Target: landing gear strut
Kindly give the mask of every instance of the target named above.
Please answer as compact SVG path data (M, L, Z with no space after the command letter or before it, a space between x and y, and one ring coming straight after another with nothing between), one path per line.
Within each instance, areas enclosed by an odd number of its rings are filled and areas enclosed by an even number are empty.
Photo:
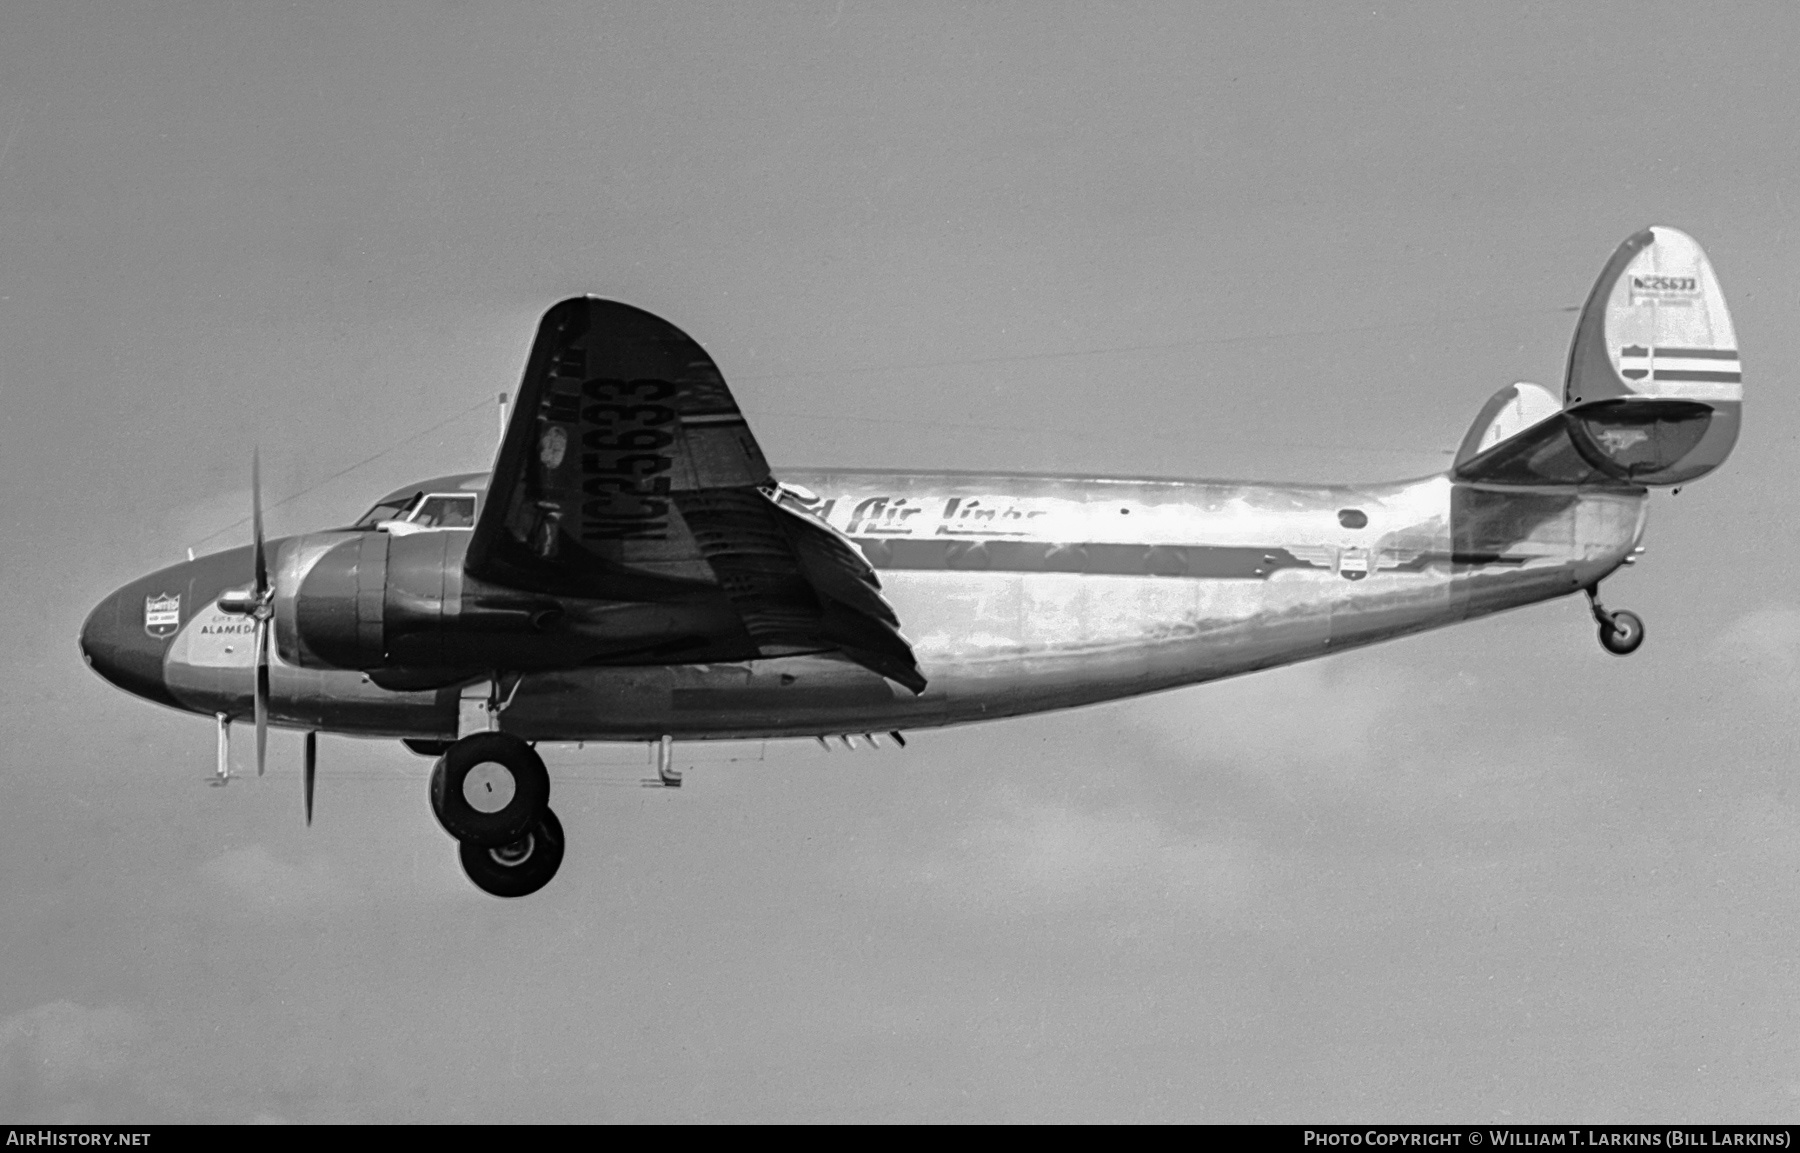
M435 815L444 829L461 843L461 859L466 873L478 887L496 896L515 897L537 891L553 877L564 855L561 825L548 806L550 781L541 758L524 740L507 733L488 731L473 733L451 744L434 766L430 779L430 798Z
M1640 617L1628 610L1608 611L1602 606L1597 597L1597 586L1591 586L1585 590L1589 599L1592 613L1599 627L1598 636L1603 647L1613 654L1622 656L1631 654L1642 644L1644 637L1644 626Z

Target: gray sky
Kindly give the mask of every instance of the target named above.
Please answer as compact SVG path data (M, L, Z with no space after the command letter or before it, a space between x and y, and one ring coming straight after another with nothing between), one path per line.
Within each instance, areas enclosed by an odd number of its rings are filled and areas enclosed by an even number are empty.
M7 740L0 775L0 1117L39 1120L1786 1120L1800 1114L1800 811L1790 789L1800 677L1795 398L1800 16L1790 4L871 5L28 5L0 9L0 463ZM1575 599L1238 681L1046 717L919 735L908 751L836 755L775 743L761 763L702 762L679 793L643 790L626 751L552 769L570 855L548 890L514 903L475 893L425 803L424 763L392 743L323 739L318 824L302 828L296 736L276 735L270 777L210 790L211 727L113 691L81 665L74 635L92 603L138 573L246 538L247 478L258 443L280 533L342 521L397 484L489 461L495 391L513 389L539 313L575 291L625 298L688 329L720 362L772 463L1365 480L1437 471L1490 391L1517 378L1557 385L1577 306L1615 244L1649 222L1682 227L1708 248L1731 302L1750 376L1745 435L1722 472L1653 507L1646 560L1607 584L1607 601L1645 616L1649 640L1629 661L1607 656Z

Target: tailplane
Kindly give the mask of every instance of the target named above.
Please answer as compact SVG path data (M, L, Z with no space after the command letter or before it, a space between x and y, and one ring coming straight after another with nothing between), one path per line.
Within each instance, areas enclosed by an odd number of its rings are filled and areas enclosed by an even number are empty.
M1741 417L1742 383L1735 333L1715 273L1696 241L1675 229L1656 225L1629 238L1607 263L1580 316L1568 363L1561 406L1540 386L1519 383L1501 390L1489 402L1462 445L1451 472L1455 479L1476 483L1531 485L1672 485L1702 477L1722 463L1736 442Z

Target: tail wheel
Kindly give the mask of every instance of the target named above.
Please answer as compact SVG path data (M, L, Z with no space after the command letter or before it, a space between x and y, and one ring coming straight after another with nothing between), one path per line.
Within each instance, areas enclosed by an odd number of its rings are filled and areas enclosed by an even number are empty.
M1610 613L1608 618L1600 623L1599 638L1602 646L1615 655L1628 655L1641 646L1644 638L1644 626L1642 620L1634 613L1622 610Z
M456 741L435 764L430 780L430 798L439 823L457 840L483 849L509 845L522 839L546 811L551 784L539 754L518 737L498 732L483 732Z
M522 897L538 891L554 877L564 857L564 835L559 821L552 810L545 808L532 828L518 840L501 846L483 847L464 842L460 848L461 863L466 874L477 887L492 895L508 898Z

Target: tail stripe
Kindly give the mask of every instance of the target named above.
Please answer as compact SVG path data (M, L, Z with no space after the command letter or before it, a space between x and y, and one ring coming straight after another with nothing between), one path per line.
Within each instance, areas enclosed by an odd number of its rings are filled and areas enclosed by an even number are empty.
M1655 382L1721 385L1741 385L1741 370L1738 350L1729 348L1653 347L1632 343L1619 349L1619 374L1639 396L1680 398L1686 395L1681 389L1658 389ZM1693 394L1693 399L1718 400L1742 399L1740 389L1715 389ZM1694 366L1695 361L1712 363Z
M1655 349L1654 356L1659 357L1730 360L1739 360L1739 354L1736 349L1687 348L1672 348L1660 347Z
M1653 375L1653 379L1659 381L1679 381L1737 383L1741 382L1741 372L1686 370L1665 370L1659 369Z

